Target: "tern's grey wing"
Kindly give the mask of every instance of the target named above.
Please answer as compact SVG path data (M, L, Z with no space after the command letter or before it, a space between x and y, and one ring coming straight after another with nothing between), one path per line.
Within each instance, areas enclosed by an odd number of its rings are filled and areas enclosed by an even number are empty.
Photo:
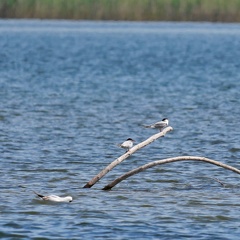
M162 128L166 127L167 124L164 122L158 122L154 124L155 128Z

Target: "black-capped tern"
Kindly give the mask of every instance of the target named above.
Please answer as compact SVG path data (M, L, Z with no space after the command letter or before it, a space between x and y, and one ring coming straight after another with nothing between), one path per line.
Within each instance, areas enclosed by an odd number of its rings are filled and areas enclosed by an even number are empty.
M42 199L47 201L60 202L72 202L73 200L73 198L71 196L61 197L54 195L45 196L38 193L34 191L33 191L36 195Z
M163 118L162 121L160 121L150 125L144 125L145 128L148 128L159 129L160 132L165 128L168 126L169 122L168 118Z
M129 149L133 147L133 142L136 141L131 138L128 138L127 140L120 144L117 145L120 147L126 149L126 152L130 150Z

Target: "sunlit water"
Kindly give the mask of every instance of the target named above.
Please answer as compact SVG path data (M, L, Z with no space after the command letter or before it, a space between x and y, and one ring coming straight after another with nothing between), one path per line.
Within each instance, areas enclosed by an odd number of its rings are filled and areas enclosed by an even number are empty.
M205 163L181 162L157 166L123 181L110 191L102 191L101 188L117 177L130 170L155 160L184 155L204 156L240 168L239 119L240 111L240 24L179 23L150 23L39 21L1 20L0 25L0 147L1 154L0 169L1 200L0 207L0 239L8 239L202 239L240 239L240 206L239 177L236 173ZM157 131L143 128L142 124L149 124L160 120L167 116L174 131L139 151L114 169L91 189L81 188L96 174L124 152L115 145L130 137L138 143L153 135ZM31 190L44 194L71 195L74 199L72 203L54 204L41 201ZM224 188L216 179L224 183Z

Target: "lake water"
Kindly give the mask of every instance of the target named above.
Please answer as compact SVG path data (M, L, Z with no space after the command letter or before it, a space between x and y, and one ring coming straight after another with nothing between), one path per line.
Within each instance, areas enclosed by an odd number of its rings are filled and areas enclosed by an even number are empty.
M110 191L101 191L102 187L124 173L152 161L184 155L204 156L240 169L240 133L239 128L240 106L240 24L182 23L153 23L17 20L0 20L0 27L0 172L1 199L0 208L0 239L212 239L240 239L240 175L207 163L185 162L172 163L154 167L138 174L120 183ZM88 181L115 159L125 152L115 145L130 137L139 143L157 132L152 129L144 129L142 125L156 122L167 116L174 130L136 153L116 167L90 189L82 188ZM31 190L44 194L71 195L74 202L57 204L41 201ZM225 184L224 188L217 179Z

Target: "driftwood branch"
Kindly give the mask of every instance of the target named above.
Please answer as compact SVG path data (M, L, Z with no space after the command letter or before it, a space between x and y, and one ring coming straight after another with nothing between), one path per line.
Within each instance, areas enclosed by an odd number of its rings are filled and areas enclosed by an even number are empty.
M162 160L158 160L144 165L130 171L116 179L109 184L104 187L103 190L108 190L112 188L119 183L124 180L128 178L149 168L151 168L157 165L180 161L189 161L187 160L196 161L200 161L205 162L224 168L232 171L236 173L240 174L240 170L231 166L225 164L217 161L202 157L190 156L180 156L178 157L170 158Z
M104 169L98 174L89 181L83 188L90 188L103 177L110 171L115 167L126 159L138 150L146 146L154 141L159 138L165 136L166 133L173 130L173 128L169 126L170 127L166 127L163 131L156 134L150 137L146 140L138 144L133 147L128 151L124 154L115 160Z

